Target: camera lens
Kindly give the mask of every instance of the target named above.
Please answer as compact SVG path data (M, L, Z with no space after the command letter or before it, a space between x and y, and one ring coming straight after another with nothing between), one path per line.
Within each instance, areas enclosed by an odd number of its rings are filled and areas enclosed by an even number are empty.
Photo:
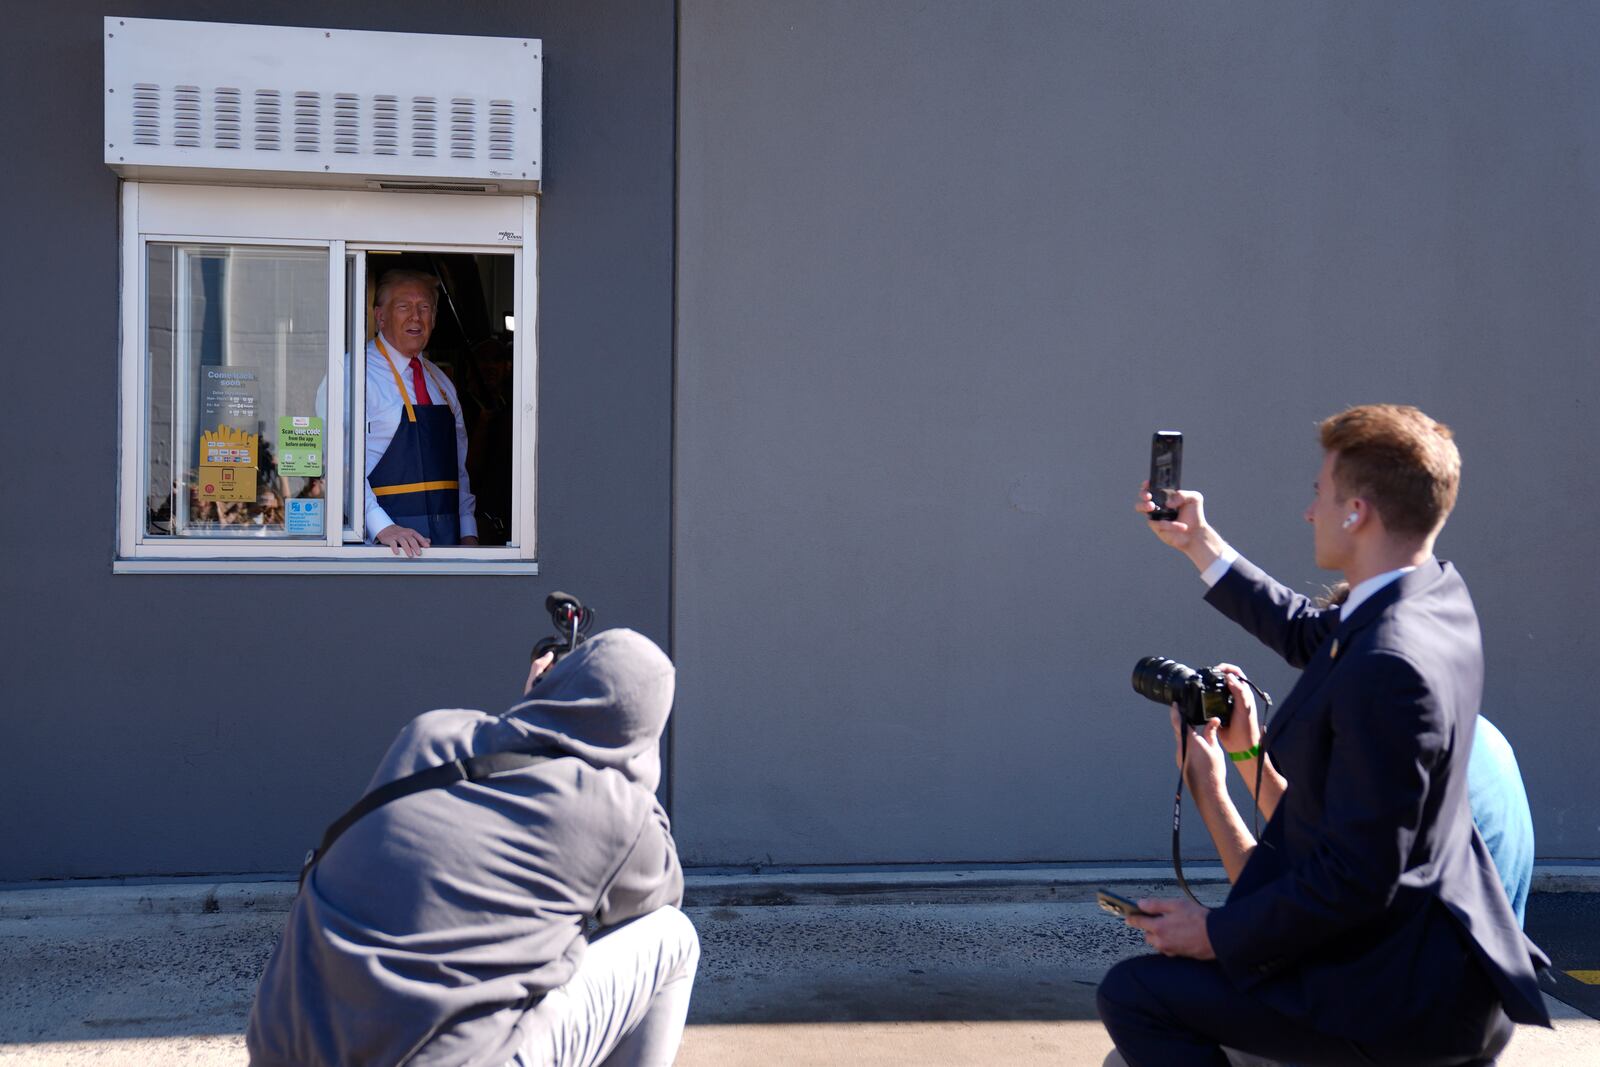
M1150 656L1139 660L1132 673L1132 686L1135 692L1157 703L1170 704L1179 701L1181 692L1198 675L1194 670L1173 660L1156 656Z

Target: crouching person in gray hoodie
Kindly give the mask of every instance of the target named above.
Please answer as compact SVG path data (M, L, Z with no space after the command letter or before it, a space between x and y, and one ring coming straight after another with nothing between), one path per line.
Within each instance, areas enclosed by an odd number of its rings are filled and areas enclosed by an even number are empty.
M247 1043L253 1067L394 1067L668 1066L681 1039L700 950L694 928L681 911L682 874L666 815L653 796L661 774L657 748L673 700L674 666L654 643L633 631L611 629L585 642L532 683L524 701L500 716L467 710L438 710L421 715L402 730L377 769L370 791L428 768L500 753L530 753L538 761L402 796L362 814L311 865L262 980L249 1020Z

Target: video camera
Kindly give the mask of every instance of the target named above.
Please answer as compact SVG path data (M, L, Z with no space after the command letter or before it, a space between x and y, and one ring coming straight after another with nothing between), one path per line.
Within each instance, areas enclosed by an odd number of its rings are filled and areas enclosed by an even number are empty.
M545 601L545 606L550 615L557 632L540 640L534 647L530 657L534 662L547 653L554 653L551 667L565 655L575 650L587 637L595 617L593 609L585 607L575 596L561 592L552 592Z

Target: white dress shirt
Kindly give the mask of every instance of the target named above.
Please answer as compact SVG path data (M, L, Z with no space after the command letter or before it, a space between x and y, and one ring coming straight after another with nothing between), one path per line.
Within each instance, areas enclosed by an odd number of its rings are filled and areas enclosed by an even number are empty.
M390 444L405 413L405 400L417 403L410 370L411 358L403 354L385 337L385 346L401 378L404 393L399 392L388 361L378 350L374 339L367 342L365 397L366 412L365 453L365 474L370 475ZM466 463L468 443L461 406L454 386L438 367L424 356L421 360L431 398L437 403L441 398L450 406L455 422L459 485L458 490L460 533L461 537L476 536L475 498L471 491ZM395 522L379 504L368 482L364 476L365 511L365 538L372 543L377 533Z

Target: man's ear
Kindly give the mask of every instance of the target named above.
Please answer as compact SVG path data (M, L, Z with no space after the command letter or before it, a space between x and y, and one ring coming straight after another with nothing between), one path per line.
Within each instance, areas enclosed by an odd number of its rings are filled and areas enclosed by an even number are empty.
M1360 497L1351 497L1346 505L1346 514L1340 526L1347 531L1353 531L1362 527L1376 514L1370 503Z

